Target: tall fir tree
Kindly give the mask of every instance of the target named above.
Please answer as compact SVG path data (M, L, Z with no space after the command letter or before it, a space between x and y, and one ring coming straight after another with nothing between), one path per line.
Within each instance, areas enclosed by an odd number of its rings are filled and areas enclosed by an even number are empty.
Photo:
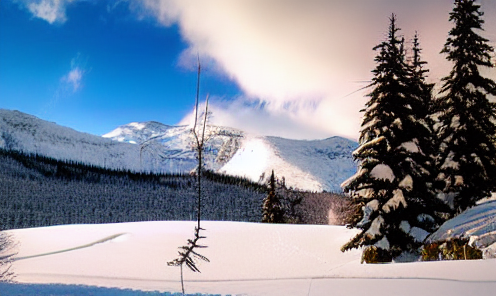
M436 223L431 205L433 197L429 192L428 184L430 179L429 164L430 159L421 146L421 141L429 135L430 131L423 117L427 112L424 96L412 94L412 68L405 63L404 39L397 34L400 29L396 26L396 18L393 14L390 20L388 39L374 48L378 53L375 59L377 65L373 72L372 92L368 95L370 99L365 108L359 141L360 145L353 153L355 159L361 162L357 173L342 184L343 189L352 197L363 202L363 218L354 226L362 230L356 237L342 247L343 251L364 246L368 249L373 246L389 254L388 258L395 257L405 251L414 251L434 228Z
M430 130L434 124L434 121L431 117L433 110L433 98L432 94L434 85L433 83L427 83L426 78L429 71L426 67L427 62L422 59L421 52L422 50L420 46L419 37L416 31L413 40L412 54L410 63L412 95L414 95L419 98L421 105L417 114L419 118L426 118L426 122ZM430 136L432 137L432 131Z
M453 62L453 68L448 76L444 78L440 96L436 101L436 109L439 115L439 126L437 133L440 141L437 165L439 172L437 179L440 184L440 197L450 204L455 214L475 205L476 201L489 196L496 188L496 138L495 111L496 105L488 100L488 95L496 95L496 84L493 80L480 76L479 67L494 67L491 61L491 55L494 51L486 39L477 34L476 30L481 30L484 22L481 18L483 14L479 5L472 0L455 0L454 7L449 19L454 25L441 52L447 54L447 60Z
M426 183L431 197L435 194L433 186L437 173L435 165L435 160L437 153L437 139L434 134L434 125L435 127L433 93L434 83L428 83L426 80L429 70L426 68L427 62L422 60L420 43L419 39L418 32L415 32L409 65L410 77L409 88L410 86L410 95L416 97L416 101L418 105L415 109L417 118L422 120L418 122L426 127L418 130L418 146L427 157L426 168L430 173ZM446 208L442 206L439 200L433 200L438 210L446 212Z
M263 214L262 218L262 222L267 223L283 223L283 212L280 200L276 193L276 181L273 169L270 178L268 182L268 187L269 191L267 197L264 199L262 207Z

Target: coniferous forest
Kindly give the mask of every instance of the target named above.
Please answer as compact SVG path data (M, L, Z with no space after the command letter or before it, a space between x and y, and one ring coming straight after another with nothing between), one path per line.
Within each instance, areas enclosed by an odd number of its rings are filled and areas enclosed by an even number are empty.
M139 221L178 220L193 220L196 216L195 178L187 174L143 174L126 171L114 171L72 162L65 162L37 155L28 155L15 151L0 150L0 193L2 197L0 208L0 229L11 229L65 224L88 223L109 223ZM260 205L265 195L265 188L247 180L209 173L205 174L203 190L206 196L202 213L207 220L260 221L261 217Z
M0 150L0 226L1 230L66 224L95 223L110 223L144 221L177 220L195 220L197 214L196 177L188 174L145 174L127 171L118 171L72 162L66 162L38 155L28 154L13 150ZM267 187L243 178L228 176L205 171L203 175L202 190L204 194L202 208L202 217L206 220L258 222L262 221L262 203L267 194ZM345 199L337 194L302 192L286 187L279 189L281 196L286 197L293 195L301 196L298 205L287 201L287 222L298 223L327 224L329 220L329 210L334 207L339 211L343 210L337 207ZM336 214L333 222L337 224L345 223L345 219Z

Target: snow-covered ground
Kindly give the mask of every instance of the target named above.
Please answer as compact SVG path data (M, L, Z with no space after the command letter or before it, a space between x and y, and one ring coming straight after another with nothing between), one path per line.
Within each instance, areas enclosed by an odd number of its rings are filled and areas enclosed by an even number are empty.
M338 226L292 225L277 225L250 223L202 221L207 238L202 242L209 247L199 251L212 262L199 262L200 274L185 269L185 287L188 294L198 293L244 295L473 295L494 295L496 288L496 259L468 261L422 262L368 265L360 263L360 250L343 253L338 249L357 232ZM170 267L165 263L177 257L177 247L185 244L188 238L193 238L194 222L166 221L95 225L73 225L15 230L9 231L19 243L17 258L12 267L19 283L51 283L85 285L147 291L180 292L180 275L178 267ZM93 295L130 295L109 289L112 293ZM48 295L41 291L38 295Z

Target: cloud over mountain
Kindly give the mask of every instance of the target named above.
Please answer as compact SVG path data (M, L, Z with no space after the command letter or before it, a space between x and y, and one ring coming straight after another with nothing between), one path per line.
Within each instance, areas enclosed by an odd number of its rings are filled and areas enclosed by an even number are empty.
M439 60L444 58L438 54L449 28L448 15L451 5L443 2L421 1L410 2L402 1L351 1L343 2L314 0L310 1L173 1L142 0L140 16L153 16L163 25L168 26L177 23L183 36L190 46L183 54L195 61L197 52L215 61L217 68L238 84L245 94L241 101L250 100L263 103L263 111L277 117L281 116L302 126L307 130L329 135L335 134L356 138L361 119L359 111L364 105L366 91L353 92L367 85L371 77L370 72L374 67L372 47L382 40L387 29L388 18L392 12L396 13L407 40L413 36L413 30L419 30L424 45L426 58L445 69L445 63ZM223 110L228 121L233 121L240 117L227 111L242 106L235 98L234 102L224 102ZM252 108L244 106L239 112L258 112ZM432 71L437 78L439 72Z

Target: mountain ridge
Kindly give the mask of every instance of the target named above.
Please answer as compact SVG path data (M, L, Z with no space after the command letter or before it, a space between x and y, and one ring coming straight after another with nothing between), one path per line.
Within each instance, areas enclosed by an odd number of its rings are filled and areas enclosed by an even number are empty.
M171 126L156 121L134 122L120 126L101 137L81 132L49 122L19 111L0 109L0 146L48 156L58 159L79 161L108 168L125 169L136 171L167 172L175 173L193 171L197 164L196 155L192 148L193 140L189 126ZM351 153L359 144L350 140L336 136L320 140L293 140L280 137L255 135L235 128L215 126L208 126L206 135L209 139L205 145L205 168L221 173L249 178L254 181L264 181L273 169L277 176L285 179L287 185L305 190L341 192L339 184L357 171Z

